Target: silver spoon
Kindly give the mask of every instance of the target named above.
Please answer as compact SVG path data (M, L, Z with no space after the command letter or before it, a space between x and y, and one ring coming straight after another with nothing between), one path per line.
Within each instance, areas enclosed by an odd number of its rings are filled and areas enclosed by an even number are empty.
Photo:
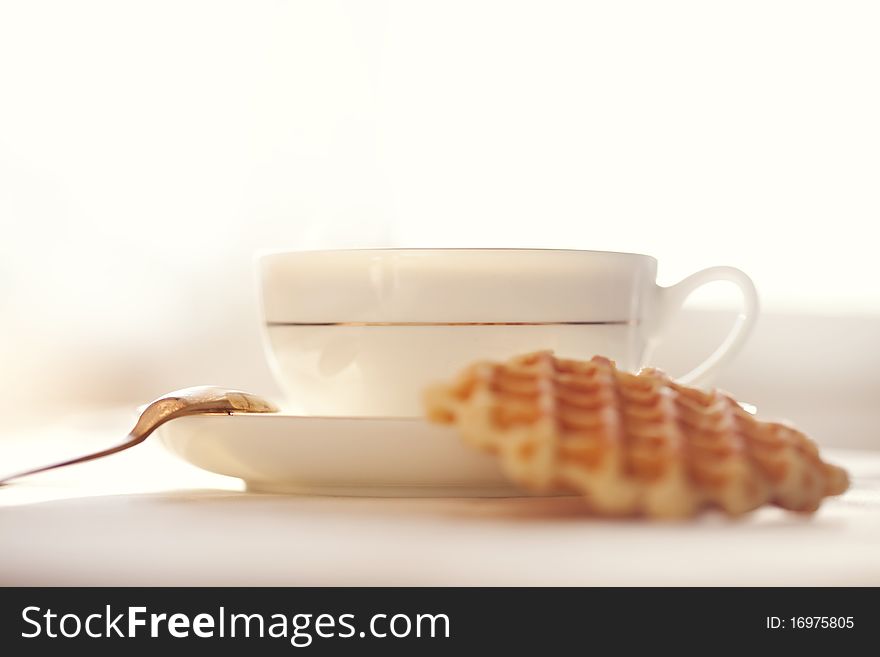
M223 413L268 413L275 412L279 409L270 402L250 393L210 386L198 386L175 391L162 396L144 407L134 427L129 433L125 441L113 447L79 457L25 471L0 479L0 486L22 477L96 459L122 451L141 443L158 427L167 421L184 416Z

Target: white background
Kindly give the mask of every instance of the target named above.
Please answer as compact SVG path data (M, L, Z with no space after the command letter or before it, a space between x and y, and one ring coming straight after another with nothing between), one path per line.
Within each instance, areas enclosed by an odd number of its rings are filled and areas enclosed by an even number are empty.
M638 251L660 258L660 283L669 284L696 269L715 264L738 265L756 279L766 312L750 346L720 383L772 414L788 415L829 444L879 446L880 280L876 258L880 195L880 5L874 2L461 2L0 1L0 410L9 424L91 405L141 402L169 389L207 381L274 393L259 342L251 255L255 249L363 246L534 246ZM724 315L710 309L734 303L721 286L695 298L696 308L680 320L678 341L659 354L660 365L682 370L723 333Z

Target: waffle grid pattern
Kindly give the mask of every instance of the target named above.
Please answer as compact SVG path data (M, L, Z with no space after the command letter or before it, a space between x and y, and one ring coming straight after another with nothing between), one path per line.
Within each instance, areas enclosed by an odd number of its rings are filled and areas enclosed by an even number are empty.
M502 363L482 362L470 366L450 385L437 385L426 391L427 416L437 422L455 424L467 443L497 454L506 473L518 484L537 491L558 490L580 492L593 512L603 515L645 515L655 517L688 517L707 507L717 507L734 516L770 503L800 513L816 511L825 496L840 494L849 486L845 471L822 461L815 443L787 424L758 421L725 392L701 390L680 385L658 370L646 369L634 374L619 370L612 361L601 357L580 361L556 358L551 352L535 352Z

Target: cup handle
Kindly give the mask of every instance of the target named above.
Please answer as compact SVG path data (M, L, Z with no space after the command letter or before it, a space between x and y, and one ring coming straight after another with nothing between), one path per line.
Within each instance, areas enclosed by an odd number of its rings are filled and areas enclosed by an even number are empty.
M731 330L721 344L710 356L694 369L678 379L681 383L698 384L705 382L736 355L745 342L753 328L758 315L759 305L757 292L753 282L743 271L732 267L718 266L705 269L691 275L671 287L659 287L659 321L652 342L652 346L660 339L660 335L671 317L681 309L685 301L696 289L711 282L726 281L734 283L740 290L742 297L742 307Z

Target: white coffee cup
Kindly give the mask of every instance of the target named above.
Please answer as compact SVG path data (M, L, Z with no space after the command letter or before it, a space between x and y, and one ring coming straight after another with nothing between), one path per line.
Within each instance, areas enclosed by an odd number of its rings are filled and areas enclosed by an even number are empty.
M497 249L390 249L286 252L265 254L259 260L266 343L275 375L288 396L287 410L312 415L343 416L416 416L422 414L421 395L425 385L448 378L474 360L506 358L531 351L549 349L563 357L588 358L598 353L616 360L620 367L634 370L646 364L669 319L697 287L718 280L734 282L742 292L743 308L725 342L698 367L680 379L692 383L703 383L737 352L750 332L759 310L755 287L747 275L732 267L714 267L699 272L668 288L656 285L656 259L645 255L594 251Z

